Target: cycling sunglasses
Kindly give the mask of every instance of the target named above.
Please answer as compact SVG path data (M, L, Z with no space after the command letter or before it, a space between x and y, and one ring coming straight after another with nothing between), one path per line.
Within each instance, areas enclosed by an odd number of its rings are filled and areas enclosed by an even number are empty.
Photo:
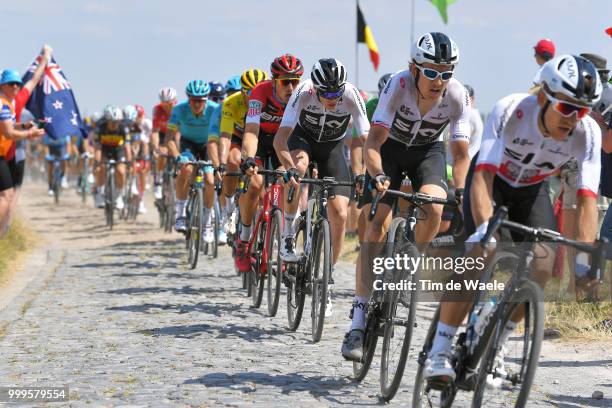
M565 117L569 117L575 113L578 120L585 118L590 112L592 108L587 106L573 104L567 101L565 101L555 98L546 92L544 92L547 97L552 104L553 109Z
M453 71L450 71L440 72L436 70L428 68L425 68L418 65L415 65L423 74L427 79L432 80L432 81L436 79L440 76L442 80L443 81L447 81L451 79L453 75Z
M208 98L206 97L201 97L193 98L195 97L191 97L189 98L190 102L194 102L196 103L200 102L202 103L206 103Z
M295 87L298 85L300 80L298 79L279 79L277 80L281 85L285 86L292 85Z
M214 96L210 98L213 102L218 102L216 103L223 102L224 98L225 97L223 97Z
M344 92L344 88L339 89L339 90L331 92L317 92L317 95L322 98L329 100L337 99L341 97L342 96Z

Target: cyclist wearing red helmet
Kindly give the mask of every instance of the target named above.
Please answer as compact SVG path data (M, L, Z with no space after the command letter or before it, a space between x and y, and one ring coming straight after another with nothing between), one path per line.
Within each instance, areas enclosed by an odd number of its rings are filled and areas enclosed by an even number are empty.
M268 161L272 168L279 168L281 164L274 150L273 143L275 135L281 123L285 107L294 90L298 85L304 70L301 60L290 54L285 54L274 59L270 68L273 79L258 83L251 92L245 124L245 129L242 144L242 168L251 179L248 190L240 196L239 204L240 208L241 230L236 259L236 265L240 271L245 272L250 268L249 256L245 252L246 245L250 238L252 227L251 223L258 205L260 196L263 186L263 178L256 173L259 166L268 167Z

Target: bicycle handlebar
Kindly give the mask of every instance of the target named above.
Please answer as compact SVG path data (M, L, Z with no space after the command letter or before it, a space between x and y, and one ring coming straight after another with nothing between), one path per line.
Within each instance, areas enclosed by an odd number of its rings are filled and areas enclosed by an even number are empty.
M386 194L400 198L410 202L414 206L420 207L427 204L439 204L452 207L457 207L458 205L453 194L450 198L443 199L438 197L434 197L423 193L407 193L397 190L388 189L385 193ZM378 191L373 199L370 212L368 216L370 221L372 220L377 211L378 205L382 196L381 192Z

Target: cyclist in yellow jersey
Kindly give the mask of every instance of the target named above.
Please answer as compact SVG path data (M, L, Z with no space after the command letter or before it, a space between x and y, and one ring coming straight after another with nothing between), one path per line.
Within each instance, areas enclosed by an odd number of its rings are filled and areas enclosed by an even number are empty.
M240 79L241 87L241 91L230 96L224 100L222 107L222 115L220 124L219 157L219 163L226 168L228 172L238 172L241 161L242 138L244 130L245 119L248 108L248 101L251 90L260 82L268 79L268 75L263 71L259 69L248 69L243 72ZM234 210L234 196L236 192L238 181L237 177L224 177L222 191L225 196L227 220L229 220ZM213 138L217 135L211 134L208 138Z

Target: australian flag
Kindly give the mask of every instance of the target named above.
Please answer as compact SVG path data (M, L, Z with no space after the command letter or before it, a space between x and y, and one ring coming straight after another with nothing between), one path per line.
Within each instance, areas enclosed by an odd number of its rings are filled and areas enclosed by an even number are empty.
M85 134L84 126L70 83L53 57L45 70L43 77L38 86L34 89L26 107L37 119L45 121L45 131L52 139L58 139L67 136L81 136ZM22 79L24 83L31 78L42 57L38 56L30 66Z

